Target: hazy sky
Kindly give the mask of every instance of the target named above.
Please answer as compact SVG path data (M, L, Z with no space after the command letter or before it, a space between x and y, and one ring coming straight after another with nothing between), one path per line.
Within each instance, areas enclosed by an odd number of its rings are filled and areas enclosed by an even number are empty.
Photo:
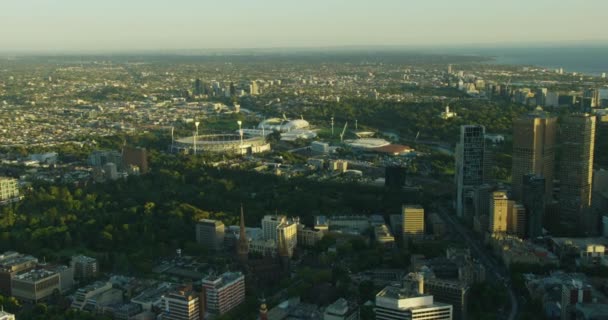
M257 48L278 47L301 47L367 45L389 45L412 46L530 42L595 41L608 42L607 0L212 0L0 0L0 51L27 50L63 51L68 50L113 51L151 49Z

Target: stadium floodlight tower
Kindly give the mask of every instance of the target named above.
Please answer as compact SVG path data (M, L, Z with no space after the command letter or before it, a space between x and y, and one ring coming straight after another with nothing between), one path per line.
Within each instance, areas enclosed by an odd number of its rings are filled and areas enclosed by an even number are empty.
M343 138L347 128L348 124L348 122L346 122L342 132L341 131L340 137L340 141L343 142Z
M239 149L239 153L242 154L243 137L242 122L241 120L238 120L237 123L239 127L240 145Z
M195 136L193 140L194 154L195 156L197 153L197 144L198 134L198 130L200 123L198 120L197 122L195 122L196 131L195 132Z

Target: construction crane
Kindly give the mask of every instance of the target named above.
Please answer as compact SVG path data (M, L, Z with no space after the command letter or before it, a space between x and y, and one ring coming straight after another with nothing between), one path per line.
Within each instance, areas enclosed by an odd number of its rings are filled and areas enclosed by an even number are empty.
M343 142L343 138L346 130L347 128L348 122L346 122L342 132L341 132L340 136L341 142Z

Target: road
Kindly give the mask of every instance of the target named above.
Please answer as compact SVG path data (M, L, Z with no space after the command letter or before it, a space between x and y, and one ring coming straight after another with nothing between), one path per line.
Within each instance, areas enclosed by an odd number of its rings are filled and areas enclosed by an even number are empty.
M458 220L453 217L445 207L439 206L438 211L444 220L452 225L456 231L465 241L484 266L488 272L491 272L499 280L509 279L507 271L503 266L496 263L495 260L488 256L487 252L480 246L480 242L472 237L469 230L463 226ZM502 281L508 291L511 302L511 310L507 320L515 320L518 313L518 301L510 282Z

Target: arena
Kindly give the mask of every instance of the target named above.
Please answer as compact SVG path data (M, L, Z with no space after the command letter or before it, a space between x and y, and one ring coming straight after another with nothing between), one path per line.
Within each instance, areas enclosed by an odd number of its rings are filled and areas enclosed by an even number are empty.
M252 135L244 133L242 140L239 134L233 134L228 133L224 134L206 134L197 136L196 141L194 136L185 137L177 139L173 142L171 147L173 152L194 154L196 148L196 153L209 152L223 153L250 154L264 152L270 150L270 144L266 141L265 137Z
M290 120L278 118L271 118L263 121L258 125L258 129L263 129L273 131L285 132L289 132L295 130L300 130L307 129L311 126L306 120L300 119Z

